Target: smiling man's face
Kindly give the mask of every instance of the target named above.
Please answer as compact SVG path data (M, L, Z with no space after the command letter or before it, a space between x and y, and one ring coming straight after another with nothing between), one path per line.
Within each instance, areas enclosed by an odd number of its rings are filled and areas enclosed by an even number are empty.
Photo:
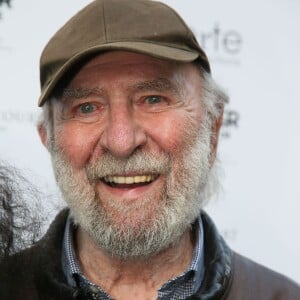
M163 249L176 242L190 226L199 213L202 203L201 193L207 181L211 165L211 145L210 128L205 127L207 115L202 100L202 79L194 64L178 64L153 58L149 56L121 51L115 51L99 55L89 61L75 75L62 94L60 101L53 101L52 105L54 122L51 152L57 181L77 223L87 232L98 245L114 255L124 258L150 255Z

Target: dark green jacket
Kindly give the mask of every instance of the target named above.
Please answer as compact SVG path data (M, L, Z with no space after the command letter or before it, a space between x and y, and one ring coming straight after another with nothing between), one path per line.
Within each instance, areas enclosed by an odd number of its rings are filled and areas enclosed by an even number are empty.
M300 286L283 276L233 252L227 245L217 231L213 223L204 212L202 216L205 241L205 278L200 290L190 299L262 300L295 300L300 299ZM1 263L0 270L0 300L35 300L39 299L48 300L88 299L84 290L75 289L68 286L61 267L61 257L62 241L66 219L68 211L64 210L58 215L46 234L36 245L13 256Z

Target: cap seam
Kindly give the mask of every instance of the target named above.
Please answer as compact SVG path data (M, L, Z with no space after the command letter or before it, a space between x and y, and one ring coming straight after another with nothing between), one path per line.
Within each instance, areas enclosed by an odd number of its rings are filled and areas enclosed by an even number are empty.
M106 25L107 21L106 23L105 13L105 9L104 5L105 1L103 1L102 4L102 13L103 17L104 29L105 40L107 43L107 27Z

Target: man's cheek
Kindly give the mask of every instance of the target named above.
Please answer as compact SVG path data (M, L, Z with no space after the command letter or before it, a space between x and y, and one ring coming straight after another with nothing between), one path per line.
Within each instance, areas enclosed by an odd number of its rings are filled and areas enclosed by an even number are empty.
M167 119L169 120L156 121L159 126L153 125L150 131L149 131L153 140L165 151L169 153L173 153L179 151L183 148L188 139L190 124L186 120L174 119Z
M70 134L61 134L57 135L56 142L56 146L57 150L61 152L67 161L75 168L80 168L84 167L87 162L88 162L91 155L91 146L89 142L78 136L77 136L71 132Z

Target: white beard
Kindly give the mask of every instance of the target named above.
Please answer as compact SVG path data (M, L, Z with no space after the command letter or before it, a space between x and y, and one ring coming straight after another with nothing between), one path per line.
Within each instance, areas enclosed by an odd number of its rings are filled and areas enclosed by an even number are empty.
M56 179L65 200L70 208L75 223L88 233L97 245L112 255L121 259L141 258L153 255L175 244L190 227L198 216L211 190L216 188L216 181L211 171L210 160L210 130L203 128L200 134L190 134L188 141L192 141L181 154L171 158L168 154L161 154L152 155L140 150L132 154L129 158L121 159L113 157L109 154L105 154L95 161L90 162L86 169L77 170L73 168L61 152L54 146L52 150L52 160ZM137 203L141 204L127 207L115 201L106 200L115 211L122 214L124 222L117 222L114 214L103 206L101 202L101 195L97 194L95 186L97 178L112 174L121 174L132 169L142 171L149 171L166 174L167 178L165 186L155 197L159 197L159 203L155 209L155 218L147 218L147 213L151 205L151 199L145 198ZM138 224L131 222L132 214L138 214L140 220Z

